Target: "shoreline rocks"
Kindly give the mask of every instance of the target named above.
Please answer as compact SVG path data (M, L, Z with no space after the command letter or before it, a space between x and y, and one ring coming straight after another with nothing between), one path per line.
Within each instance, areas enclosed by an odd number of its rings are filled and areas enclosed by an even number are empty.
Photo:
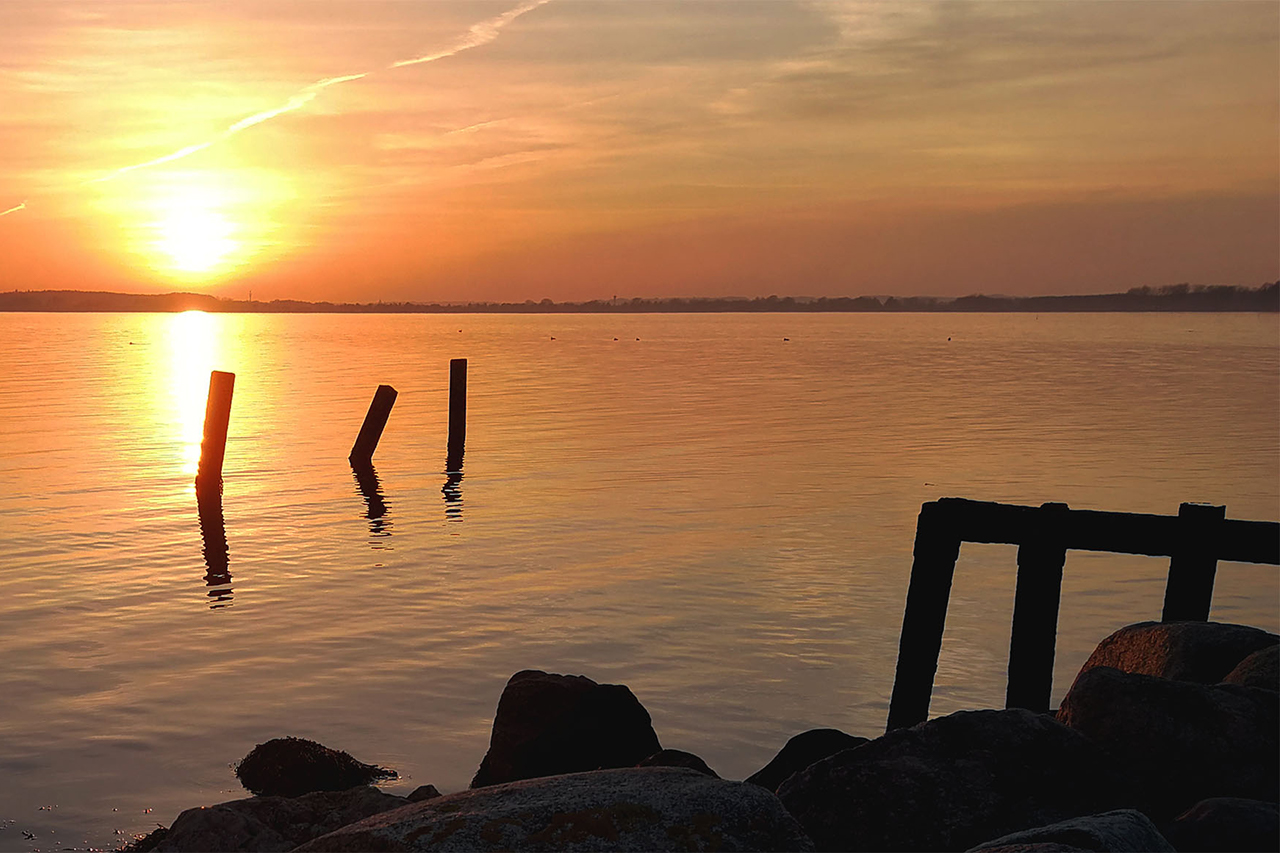
M662 750L648 713L627 686L600 684L586 677L551 674L536 670L524 670L513 675L504 688L497 707L489 747L470 785L475 788L544 776L611 768L630 767Z
M698 850L813 850L812 846L796 821L773 795L758 786L712 778L693 769L673 767L645 767L608 770L544 777L473 789L376 815L308 842L299 851L412 850L433 851L566 850L675 851Z
M1280 832L1278 637L1256 629L1213 623L1144 623L1123 628L1102 641L1080 673L1056 715L1014 710L961 711L871 739L819 728L793 736L769 763L743 782L723 780L694 753L662 748L647 711L627 687L529 669L512 675L498 701L489 747L468 790L444 795L428 784L401 798L367 786L395 773L298 737L261 743L235 767L238 778L259 796L185 811L172 823L124 849L272 851L281 850L981 850L986 851L1275 850Z

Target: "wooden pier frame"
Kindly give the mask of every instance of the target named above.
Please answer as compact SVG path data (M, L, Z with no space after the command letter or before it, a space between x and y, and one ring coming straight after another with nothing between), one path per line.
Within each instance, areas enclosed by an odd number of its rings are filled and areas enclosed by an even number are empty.
M1177 516L1074 510L1057 502L1035 507L945 498L923 504L918 518L912 567L887 730L912 726L927 719L955 565L962 542L1001 543L1019 546L1006 705L1046 713L1049 709L1062 574L1067 550L1090 550L1171 558L1162 621L1207 621L1218 560L1280 565L1280 523L1225 519L1225 507L1183 503Z

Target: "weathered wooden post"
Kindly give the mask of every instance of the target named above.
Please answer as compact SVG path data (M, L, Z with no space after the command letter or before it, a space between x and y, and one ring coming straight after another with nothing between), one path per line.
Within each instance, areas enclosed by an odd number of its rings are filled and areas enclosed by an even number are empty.
M1066 503L1044 503L1034 514L1017 553L1018 566L1008 668L1006 708L1023 708L1040 713L1050 710L1057 626L1066 549L1062 543L1062 525L1068 510Z
M467 359L459 358L450 360L449 414L448 425L447 460L445 465L449 471L455 471L460 469L465 446L467 390Z
M1217 564L1217 545L1226 507L1192 503L1182 503L1179 508L1178 547L1171 559L1163 606L1162 621L1207 621L1210 611Z
M235 378L235 374L221 371L211 371L203 430L203 436L196 483L198 487L220 486Z
M900 645L886 730L908 727L926 720L940 652L948 602L961 540L957 523L948 506L939 502L924 503L919 514L913 551L914 557L900 639Z
M378 386L355 442L349 455L349 462L353 467L366 467L372 465L372 458L398 395L397 391L391 386L383 384Z

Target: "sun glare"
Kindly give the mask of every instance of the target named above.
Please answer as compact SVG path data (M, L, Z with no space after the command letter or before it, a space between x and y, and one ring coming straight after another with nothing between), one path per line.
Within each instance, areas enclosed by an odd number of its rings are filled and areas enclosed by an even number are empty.
M160 235L155 247L170 260L173 269L187 273L207 273L215 270L239 246L233 238L234 226L218 211L197 207L179 207L169 211L157 227Z
M218 271L240 245L234 238L235 227L218 208L216 201L202 194L189 193L170 200L165 206L162 216L154 225L157 235L154 247L172 271L193 274L205 274Z

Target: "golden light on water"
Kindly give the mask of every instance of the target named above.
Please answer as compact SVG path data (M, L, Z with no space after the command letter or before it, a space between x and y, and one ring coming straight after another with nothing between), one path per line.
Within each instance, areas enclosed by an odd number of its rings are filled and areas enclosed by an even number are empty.
M188 311L172 316L169 322L168 337L171 393L173 404L173 426L179 439L181 472L193 477L197 474L210 372L219 351L217 329L218 318L200 311Z

